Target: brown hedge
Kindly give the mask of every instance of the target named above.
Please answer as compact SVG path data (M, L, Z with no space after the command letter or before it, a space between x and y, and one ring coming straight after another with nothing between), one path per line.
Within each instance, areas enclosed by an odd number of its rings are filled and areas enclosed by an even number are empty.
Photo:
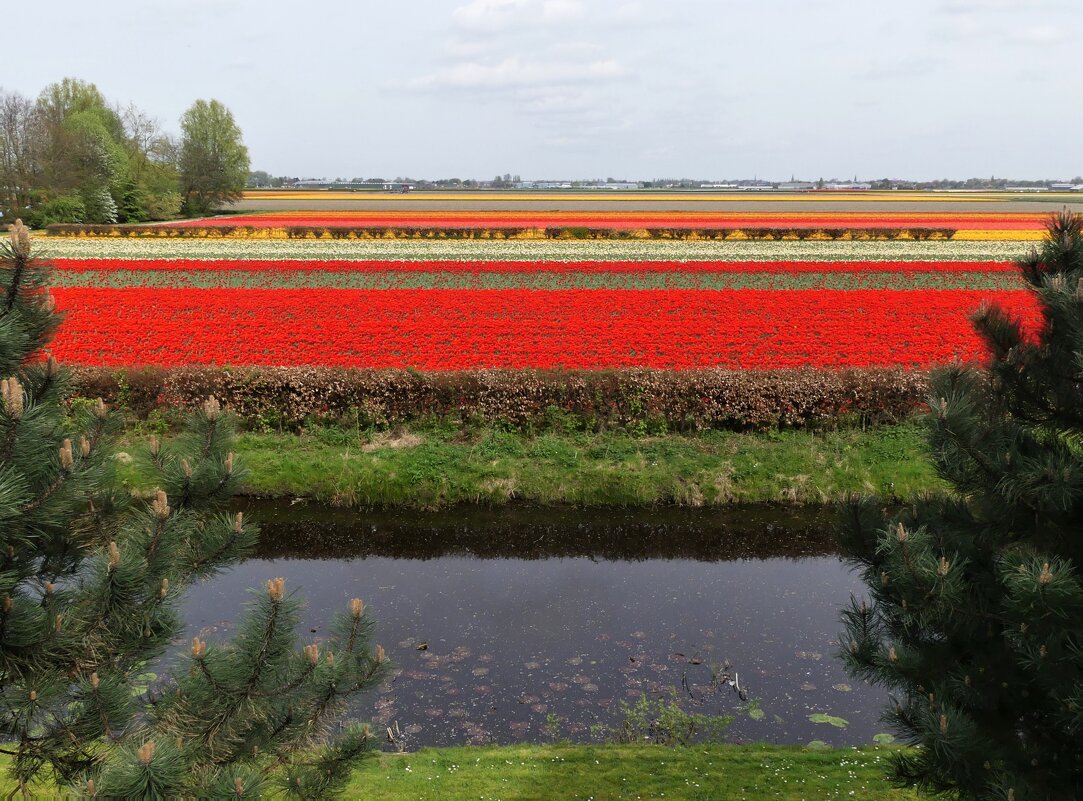
M926 400L927 374L897 369L821 371L811 369L662 371L639 369L596 371L492 370L423 373L414 371L323 368L236 368L196 367L173 369L138 369L78 368L75 372L77 394L89 398L101 397L143 418L157 410L191 406L213 394L250 424L258 427L295 428L314 418L348 420L364 425L394 425L434 416L465 423L480 421L536 430L556 424L588 429L645 427L649 430L757 429L834 427L840 424L875 424L898 421L913 413Z

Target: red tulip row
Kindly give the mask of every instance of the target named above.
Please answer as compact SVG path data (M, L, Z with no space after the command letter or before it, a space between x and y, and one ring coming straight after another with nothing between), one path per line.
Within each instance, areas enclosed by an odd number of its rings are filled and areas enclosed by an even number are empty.
M967 316L984 302L994 301L1032 326L1040 319L1036 302L1028 291L907 290L531 290L177 289L57 287L53 294L67 317L53 350L65 362L90 366L307 365L444 370L491 368L587 368L647 367L668 369L899 366L921 368L954 360L979 360L985 351Z

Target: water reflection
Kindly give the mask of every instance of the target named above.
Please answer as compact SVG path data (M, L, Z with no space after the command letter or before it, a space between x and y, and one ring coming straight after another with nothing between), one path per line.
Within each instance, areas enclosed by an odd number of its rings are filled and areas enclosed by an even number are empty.
M452 555L470 555L482 558L539 559L582 556L610 560L687 559L710 561L829 555L837 551L830 531L831 515L821 510L760 506L707 510L683 508L584 510L565 507L552 508L523 505L507 507L464 507L437 513L409 512L366 512L338 509L301 502L294 504L249 500L238 506L259 521L264 534L258 555L263 558L346 559L379 556L424 560Z
M618 724L620 702L677 691L680 704L691 711L740 714L731 738L801 743L817 738L836 744L866 743L878 730L879 691L850 682L833 656L839 609L859 584L834 554L822 520L755 510L726 513L669 510L593 513L529 509L460 511L441 515L379 515L264 504L248 511L263 520L263 542L256 557L191 592L185 610L191 633L213 637L227 632L249 589L278 574L306 597L308 637L319 639L321 622L355 595L364 598L376 615L379 639L400 669L392 681L356 711L358 717L385 724L396 721L411 745L543 741L556 735L580 741L591 739L591 726ZM712 671L728 661L765 714L753 720L730 689L712 684ZM846 730L809 722L815 712L849 720Z

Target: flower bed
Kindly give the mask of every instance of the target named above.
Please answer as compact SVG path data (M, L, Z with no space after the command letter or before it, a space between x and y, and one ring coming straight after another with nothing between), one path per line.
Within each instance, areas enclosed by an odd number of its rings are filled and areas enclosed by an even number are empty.
M46 241L57 266L54 295L68 317L55 348L59 358L86 366L181 368L202 365L415 369L425 371L496 369L650 369L667 370L815 368L820 369L899 367L922 370L941 362L978 359L983 351L966 318L981 304L991 300L1030 320L1036 310L1012 263L1027 247L1013 242L615 241L403 241L57 238Z
M958 359L979 360L984 350L967 317L983 302L993 301L1025 319L1038 318L1033 296L1022 290L739 290L509 289L232 289L56 288L57 305L69 316L53 350L62 361L91 365L299 365L446 370L494 368L593 368L646 367L663 369L899 366L921 368Z
M301 227L475 229L517 228L540 229L745 229L768 228L797 229L890 229L1043 230L1047 215L1034 213L938 212L710 212L688 211L671 212L525 211L500 211L353 210L349 211L275 212L234 215L166 223L171 227L233 227L278 228Z

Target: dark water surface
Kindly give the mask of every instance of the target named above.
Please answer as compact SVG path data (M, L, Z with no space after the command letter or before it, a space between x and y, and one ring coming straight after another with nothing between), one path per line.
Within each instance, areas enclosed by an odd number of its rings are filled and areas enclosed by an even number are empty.
M223 636L248 598L247 588L261 587L267 578L281 576L307 600L305 639L319 639L322 622L356 595L376 614L377 637L399 669L393 681L358 706L356 717L382 724L397 722L410 746L547 740L557 736L583 742L598 736L597 726L620 724L620 703L672 694L686 711L737 715L729 739L803 743L816 739L839 745L866 743L883 728L877 722L885 694L848 678L835 657L839 610L861 585L834 553L829 520L780 509L603 511L533 509L461 510L440 514L347 512L306 505L251 503L245 508L262 523L262 543L255 557L191 591L184 609L190 635ZM712 680L712 672L734 674L753 700L752 715L729 684ZM845 729L808 720L818 712L849 721Z

